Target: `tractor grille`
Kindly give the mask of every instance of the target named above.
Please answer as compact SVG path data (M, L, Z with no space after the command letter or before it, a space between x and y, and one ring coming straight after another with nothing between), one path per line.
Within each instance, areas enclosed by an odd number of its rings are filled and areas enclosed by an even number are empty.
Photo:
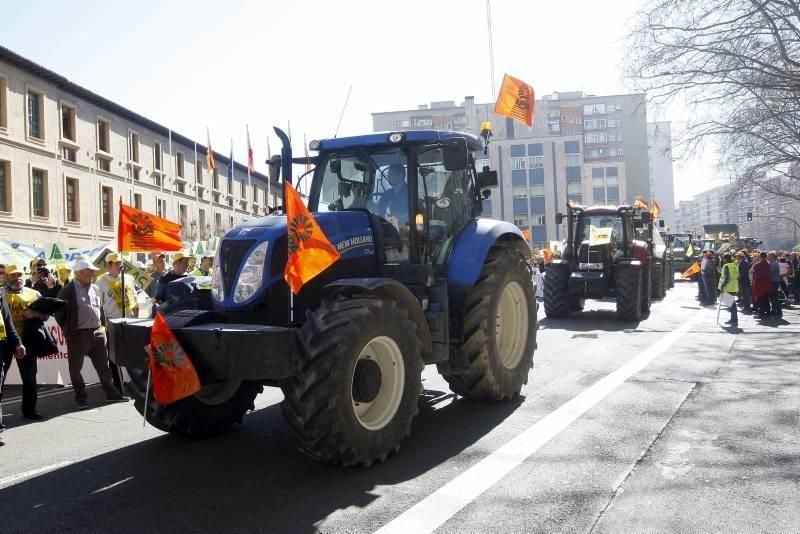
M234 277L239 266L243 260L245 255L255 243L255 239L247 240L224 240L221 249L221 264L226 296L231 294L234 282Z

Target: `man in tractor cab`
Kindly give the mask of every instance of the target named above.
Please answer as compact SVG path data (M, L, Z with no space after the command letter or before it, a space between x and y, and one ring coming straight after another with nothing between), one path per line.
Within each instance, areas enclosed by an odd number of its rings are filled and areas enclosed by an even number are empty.
M391 187L382 194L378 204L378 208L377 215L385 218L393 222L391 218L396 219L398 229L403 228L408 224L408 187L406 181L406 172L404 166L400 164L390 164L386 175Z

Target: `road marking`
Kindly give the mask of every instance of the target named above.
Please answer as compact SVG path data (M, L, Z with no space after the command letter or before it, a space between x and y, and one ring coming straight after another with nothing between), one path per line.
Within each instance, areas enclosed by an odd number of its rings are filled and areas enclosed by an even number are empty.
M700 310L677 328L622 366L597 382L523 432L429 496L416 504L378 530L377 534L402 533L431 533L509 473L554 437L634 375L643 369L676 342L699 321L705 310Z
M35 469L7 477L0 479L0 490L24 480L30 478L67 466L75 462L73 461L63 461L57 463Z
M106 486L100 488L92 492L90 495L95 495L104 491L106 491L122 484L134 478L135 477L131 476L126 478Z

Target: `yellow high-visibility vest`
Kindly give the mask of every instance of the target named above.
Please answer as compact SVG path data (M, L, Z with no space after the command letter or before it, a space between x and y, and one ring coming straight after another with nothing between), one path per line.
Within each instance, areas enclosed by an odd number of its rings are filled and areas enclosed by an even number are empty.
M9 307L14 325L19 335L23 334L24 312L32 303L40 297L39 292L31 288L23 287L19 293L13 293L7 290L4 296Z

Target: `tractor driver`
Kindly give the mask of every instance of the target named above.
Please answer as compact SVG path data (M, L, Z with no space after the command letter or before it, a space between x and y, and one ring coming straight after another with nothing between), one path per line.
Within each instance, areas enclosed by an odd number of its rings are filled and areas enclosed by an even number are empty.
M398 229L405 227L408 223L408 199L409 193L406 181L406 172L404 166L400 164L390 164L386 175L391 187L382 194L378 204L377 215L384 217L392 222L396 221Z

